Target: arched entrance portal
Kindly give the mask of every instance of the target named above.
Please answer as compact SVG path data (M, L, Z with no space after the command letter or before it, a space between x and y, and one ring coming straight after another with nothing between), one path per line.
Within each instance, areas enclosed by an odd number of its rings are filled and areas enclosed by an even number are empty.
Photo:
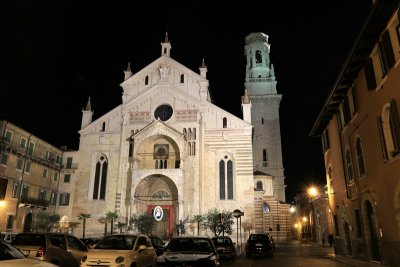
M376 228L374 211L372 206L368 199L365 203L367 222L368 227L370 242L369 240L370 246L371 251L372 249L372 260L377 261L381 261L381 253L380 255L378 240L376 232Z
M173 234L175 222L175 218L177 218L178 210L178 191L174 182L167 176L158 174L154 174L148 176L140 181L135 191L134 198L135 206L137 214L142 214L146 212L153 216L153 211L156 206L160 206L162 209L162 219L156 222L156 227L153 233L159 236L163 239L170 239Z

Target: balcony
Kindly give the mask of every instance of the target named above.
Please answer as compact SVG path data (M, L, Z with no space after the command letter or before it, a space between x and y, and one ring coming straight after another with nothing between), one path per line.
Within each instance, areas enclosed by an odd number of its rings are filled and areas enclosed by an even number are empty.
M22 207L39 208L46 209L49 207L49 201L30 197L22 196L19 204L20 209Z

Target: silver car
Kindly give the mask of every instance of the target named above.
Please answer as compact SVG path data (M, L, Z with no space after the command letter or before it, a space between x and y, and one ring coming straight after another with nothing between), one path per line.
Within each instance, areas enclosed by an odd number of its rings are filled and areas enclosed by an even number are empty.
M11 243L16 247L27 257L30 258L49 262L62 267L72 267L74 266L79 267L81 259L88 250L86 246L76 237L72 235L60 233L20 233L15 236L15 240Z

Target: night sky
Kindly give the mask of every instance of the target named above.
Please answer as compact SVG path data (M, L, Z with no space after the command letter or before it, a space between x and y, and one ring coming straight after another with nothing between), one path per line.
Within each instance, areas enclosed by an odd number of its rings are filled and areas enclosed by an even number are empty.
M198 6L190 8L172 8L160 3L138 8L133 0L129 3L85 4L74 5L70 2L20 4L4 11L7 21L2 35L6 53L2 57L2 70L0 74L0 119L5 119L58 147L65 144L70 149L78 149L82 110L90 95L95 120L121 103L123 72L129 61L134 74L161 56L161 43L167 30L172 47L171 57L197 73L203 57L208 69L207 77L210 82L210 91L214 104L241 118L241 97L244 91L245 68L244 37L253 32L263 32L268 35L271 46L271 60L274 65L278 92L283 95L280 110L283 158L287 188L287 203L296 193L304 191L308 184L325 184L325 179L320 141L309 137L309 133L344 63L372 5L372 1L362 0L332 0L326 1L280 1L274 4L261 5L251 2L223 9L210 8L198 1Z

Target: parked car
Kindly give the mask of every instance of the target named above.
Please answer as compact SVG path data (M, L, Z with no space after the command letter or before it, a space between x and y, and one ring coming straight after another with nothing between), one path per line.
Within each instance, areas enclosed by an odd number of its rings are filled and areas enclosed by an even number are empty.
M26 257L49 262L59 266L79 266L81 259L88 250L86 246L81 242L79 238L69 234L57 233L20 233L15 236L15 240L11 244L19 249Z
M157 258L157 255L153 246L149 238L145 235L123 234L107 235L97 243L94 248L88 251L81 260L81 267L98 266L117 267L124 266L128 267L135 266L139 267L150 266L154 266Z
M148 235L155 250L158 256L164 253L165 246L165 242L159 237L155 235Z
M46 262L34 259L30 259L25 257L20 250L8 243L3 240L0 240L0 266L15 267L27 267L25 266L34 267L57 267L56 265Z
M1 239L9 243L10 243L14 240L15 236L18 233L8 232L1 232Z
M211 238L216 248L218 253L221 260L226 259L226 260L235 259L236 255L236 245L229 236L215 236Z
M249 257L253 255L272 256L274 251L274 246L269 234L250 234L250 235L247 241L245 250L246 252L246 257Z
M212 242L211 238L207 237L197 236L174 236L169 242L165 249L164 253L157 258L156 266L177 266L210 267L219 267L220 265L219 257L215 248Z

